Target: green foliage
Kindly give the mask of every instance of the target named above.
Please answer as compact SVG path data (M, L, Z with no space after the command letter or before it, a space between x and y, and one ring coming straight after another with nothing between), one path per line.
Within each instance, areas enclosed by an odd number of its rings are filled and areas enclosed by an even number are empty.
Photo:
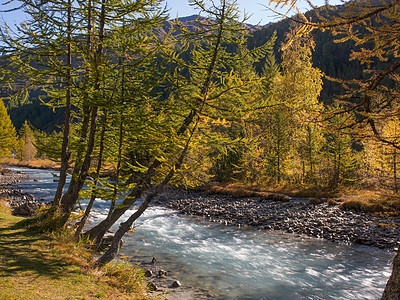
M54 110L47 105L43 104L41 100L31 95L30 100L24 103L12 106L9 101L7 106L9 110L10 117L16 128L18 130L21 128L25 121L27 121L35 128L44 132L49 133L56 131L60 131L60 125L62 124L64 113L64 109L58 109Z
M254 123L258 128L252 128L252 136L257 138L257 146L253 148L259 159L250 159L254 161L258 161L257 165L263 165L263 169L259 170L260 178L264 177L271 182L279 183L283 178L300 182L304 181L306 177L304 166L307 162L311 179L315 177L315 165L322 141L322 132L315 123L322 107L318 100L319 95L322 88L322 73L312 65L311 56L314 44L309 37L293 39L290 44L283 48L281 71L279 72L273 57L269 56L264 69L264 81L262 93L265 100L264 109L253 117ZM289 34L288 40L292 39Z
M24 123L19 131L19 144L17 156L19 160L30 161L34 159L36 155L35 140L34 132L27 120L26 122Z
M327 179L330 187L334 189L337 188L340 183L344 183L350 181L354 181L356 178L356 171L359 165L359 160L353 147L354 141L350 133L348 125L355 121L353 113L339 114L335 113L341 109L337 104L328 110L327 115L326 126L327 132L326 137L327 141L324 150L325 154L328 159L326 165L328 177Z
M2 100L0 98L0 156L4 156L9 157L11 154L11 150L16 149L17 142L16 133L15 129L11 121L6 109Z

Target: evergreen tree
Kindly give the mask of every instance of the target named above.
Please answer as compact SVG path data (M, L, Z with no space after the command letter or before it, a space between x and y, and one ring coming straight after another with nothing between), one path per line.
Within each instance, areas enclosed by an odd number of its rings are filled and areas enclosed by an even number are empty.
M25 121L19 132L19 145L18 158L21 160L26 161L30 161L34 159L36 154L35 141L34 131L32 130L31 125L27 122L29 121Z
M358 164L357 157L355 151L352 147L354 142L348 130L344 129L348 123L353 121L353 118L351 114L344 114L338 115L334 114L327 120L326 133L325 157L329 158L327 161L328 186L333 189L338 188L339 184L356 180L355 171L357 170Z
M14 127L11 121L4 104L2 100L0 98L0 156L4 156L9 157L11 154L11 150L15 150L16 149L17 141L16 132Z

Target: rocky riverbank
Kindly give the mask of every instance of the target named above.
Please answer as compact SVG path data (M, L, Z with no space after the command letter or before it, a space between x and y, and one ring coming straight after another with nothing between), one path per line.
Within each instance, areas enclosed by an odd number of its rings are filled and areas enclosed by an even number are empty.
M34 196L17 189L12 188L11 186L17 184L17 183L27 179L28 177L27 175L21 172L11 172L11 170L2 168L0 171L0 200L5 201L10 208L13 215L26 216L33 216L43 204L36 200Z
M241 198L235 198L231 196L211 195L201 192L169 190L157 198L154 204L161 205L177 210L183 214L199 217L209 221L239 227L250 227L260 230L279 230L291 233L302 234L340 243L352 243L377 247L377 248L395 250L400 242L400 217L382 217L368 213L345 210L336 205L329 205L325 202L314 204L306 199L292 198L287 201L268 200L255 197Z

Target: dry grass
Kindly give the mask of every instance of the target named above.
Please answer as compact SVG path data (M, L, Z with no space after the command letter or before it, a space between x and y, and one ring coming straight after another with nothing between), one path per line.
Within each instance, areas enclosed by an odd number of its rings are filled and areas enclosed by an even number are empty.
M32 168L49 169L58 169L60 168L60 164L56 162L46 159L39 159L28 161L22 161L15 159L8 158L8 159L4 158L0 159L0 164L12 165L15 166Z
M205 186L201 187L201 189L208 192L212 194L218 194L231 195L236 198L247 197L265 197L269 198L271 195L282 194L291 196L295 197L320 198L326 198L330 197L337 196L338 193L317 187L310 188L306 187L282 185L278 186L247 185L236 183L223 184L217 183L219 184L212 184Z
M68 234L50 235L41 234L21 226L21 218L2 213L0 213L0 299L140 299L149 299L140 269L126 264L113 273L107 270L100 270L92 269L92 254L80 243L72 243ZM120 279L127 280L121 283Z
M1 199L0 200L0 213L5 214L11 215L9 214L11 214L11 210L7 202Z
M400 196L391 195L383 191L379 191L375 188L366 189L356 188L341 188L335 191L331 191L320 187L278 186L268 187L258 185L252 186L234 183L228 184L213 184L201 187L201 189L211 194L215 194L230 195L236 198L247 197L260 197L266 199L273 199L275 195L288 195L294 197L310 198L310 202L314 204L318 204L326 202L330 205L340 205L341 209L346 209L388 215L400 215Z
M400 215L400 196L390 195L385 193L365 190L357 191L349 196L345 196L337 200L341 202L340 207L344 209L348 209L358 211L362 211L366 212L379 214L384 215Z
M256 187L250 187L241 185L234 183L236 184L218 185L214 184L206 187L201 188L211 194L229 195L235 198L252 197L259 197L263 199L267 199L281 201L286 201L289 199L281 193L276 191L272 191L262 190Z

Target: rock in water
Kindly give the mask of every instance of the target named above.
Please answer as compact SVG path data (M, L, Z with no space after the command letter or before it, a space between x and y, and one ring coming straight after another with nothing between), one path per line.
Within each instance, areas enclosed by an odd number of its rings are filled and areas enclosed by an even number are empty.
M176 280L176 282L175 280L172 284L172 287L176 288L181 286L181 283L180 282Z
M151 270L150 269L146 269L144 275L146 277L151 277L153 274Z

